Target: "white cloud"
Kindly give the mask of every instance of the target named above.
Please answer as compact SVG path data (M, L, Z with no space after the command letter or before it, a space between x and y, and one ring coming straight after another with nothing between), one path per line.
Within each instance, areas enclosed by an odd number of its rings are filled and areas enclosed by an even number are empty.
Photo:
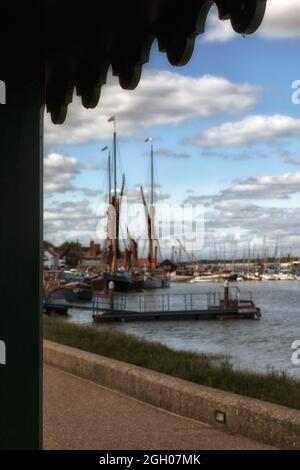
M93 197L99 195L102 191L99 189L88 188L77 186L74 183L76 177L80 174L82 170L96 171L105 169L105 167L93 162L88 162L81 164L79 160L72 156L66 156L56 153L49 153L44 159L44 190L46 194L55 193L64 193L68 191L80 191L87 196Z
M60 203L56 201L49 207L44 210L44 238L58 245L67 240L75 240L79 239L81 242L86 243L91 239L95 239L98 220L98 218L89 200L84 198L83 200L69 201Z
M187 159L191 156L188 153L184 152L179 152L168 149L165 149L162 148L155 150L155 157L162 157L178 159ZM147 154L144 155L148 155L148 152Z
M127 197L129 203L142 203L142 199L140 186L136 186L132 188L125 192L125 196ZM155 203L166 200L170 198L170 194L167 193L162 191L159 186L155 186L153 194ZM150 201L151 189L149 186L143 186L143 190L145 197L146 201L148 202Z
M93 191L89 192L88 190L84 191L81 187L77 189L87 196L85 199L68 200L63 202L53 201L44 209L44 239L48 240L57 245L61 244L64 240L75 240L79 239L82 243L88 243L89 240L98 240L97 226L100 219L106 218L107 206L102 200L95 201ZM137 186L129 189L125 193L128 204L137 203L142 204L142 200L140 188L141 187ZM154 194L155 202L165 201L171 197L157 186L155 186ZM150 197L150 187L144 187L145 200L149 201ZM107 201L107 196L103 199ZM145 221L145 231L146 229L146 219Z
M90 161L86 162L81 165L82 169L89 170L107 170L107 164L103 163L105 162L98 163L94 162L88 162Z
M233 237L239 241L240 256L243 256L243 250L248 250L248 241L258 240L262 245L264 237L267 246L273 245L272 252L279 239L281 240L281 248L286 252L290 252L292 246L298 250L300 238L298 232L298 228L300 221L300 208L263 207L247 201L222 201L215 205L213 209L206 213L206 236L210 241L227 242L232 242ZM262 247L260 246L260 252Z
M203 249L197 253L203 258L206 256L221 259L225 256L229 259L232 258L248 258L249 250L257 256L261 254L264 249L272 256L279 241L281 254L288 253L299 254L299 249L300 237L298 228L300 223L300 208L296 208L269 206L265 207L244 199L238 200L223 200L219 199L205 209L205 243Z
M99 189L90 188L82 187L78 187L77 190L82 192L84 196L91 198L96 198L103 194L103 191Z
M203 147L238 147L271 141L278 138L295 136L300 134L300 119L296 119L288 116L280 115L267 116L259 115L249 116L237 122L227 122L217 127L207 129L201 136L185 140L184 143Z
M69 156L65 156L55 153L50 153L45 157L44 162L44 188L45 192L64 192L74 190L73 180L80 171L80 164L78 160L74 157Z
M261 28L260 34L270 38L296 38L300 37L300 4L299 0L267 0L267 9L265 18Z
M203 158L214 158L226 160L239 161L244 161L256 158L265 158L268 156L267 153L259 152L256 149L251 151L249 150L251 149L243 150L238 149L236 152L231 149L226 153L223 148L221 151L220 149L214 150L215 149L210 149L202 152L200 155Z
M226 191L226 190L222 192L221 198L231 199L229 198L242 199L248 198L253 199L287 199L292 195L300 192L300 172L294 173L287 173L277 176L272 176L252 177L238 182Z
M285 163L296 166L299 166L300 164L300 158L297 157L295 158L290 157L285 159Z
M227 20L222 22L218 17L216 12L214 10L209 16L207 20L206 30L203 37L205 42L224 42L233 39L238 36L236 32L232 29L231 22Z
M299 0L268 0L265 17L261 26L256 34L266 38L277 38L279 39L300 38L300 4ZM207 25L207 30L204 36L204 42L224 42L238 37L238 34L234 32L229 21L220 21L217 16L215 8L214 8L208 18Z
M226 189L213 196L206 197L209 204L205 211L205 240L207 240L204 251L212 247L214 243L232 243L233 238L237 241L241 257L244 250L248 248L248 242L255 240L262 244L263 237L267 237L267 244L276 244L280 237L282 249L290 250L293 246L298 249L300 241L299 229L300 219L300 208L276 207L263 206L253 203L253 200L286 199L295 194L300 192L300 172L273 176L254 177L235 182ZM61 202L55 201L45 210L44 237L55 244L59 244L66 240L79 240L86 244L92 239L97 240L97 224L100 217L105 217L104 211L100 212L89 199ZM203 202L203 197L198 197L190 194L185 202L194 203ZM140 201L137 187L131 193L131 202Z
M300 172L293 173L287 173L275 176L274 175L268 176L251 177L246 179L235 181L232 185L216 194L206 196L202 195L198 196L194 195L188 197L185 201L187 203L192 203L205 202L210 205L224 201L233 200L238 201L246 199L253 200L273 200L288 199L293 195L300 192Z
M56 126L51 123L48 114L45 119L45 137L46 145L65 144L78 144L111 137L113 129L112 124L107 122L108 116L117 115L118 136L129 137L154 126L165 125L176 125L190 119L199 118L207 118L222 114L239 114L249 111L259 100L259 88L245 84L235 84L221 77L212 76L190 77L165 71L145 71L142 79L138 88L132 92L121 89L116 78L110 78L110 84L103 87L100 107L90 110L83 108L78 98L74 97L74 101L70 106L66 122L61 126Z

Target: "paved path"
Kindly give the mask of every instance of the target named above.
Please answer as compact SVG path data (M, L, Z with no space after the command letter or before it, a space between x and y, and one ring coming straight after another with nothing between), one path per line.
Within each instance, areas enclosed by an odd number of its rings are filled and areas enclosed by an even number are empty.
M91 382L46 365L43 370L45 375L44 408L44 449L87 449L106 450L121 449L125 450L140 449L158 450L163 449L178 450L241 449L250 450L271 448L264 445L236 436L219 431L208 425L172 414L120 394Z

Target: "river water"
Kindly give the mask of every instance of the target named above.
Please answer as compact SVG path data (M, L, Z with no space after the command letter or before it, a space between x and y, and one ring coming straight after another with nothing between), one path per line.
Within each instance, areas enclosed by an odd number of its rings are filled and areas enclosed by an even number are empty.
M267 281L265 282L245 282L239 283L242 298L242 293L251 291L256 305L261 308L262 314L261 320L219 321L196 321L136 322L105 324L96 324L94 328L117 330L132 334L153 341L157 341L179 350L187 350L196 352L215 353L228 356L234 367L252 369L259 371L274 369L278 371L284 371L290 375L300 378L300 365L292 365L292 343L296 340L300 340L300 281ZM162 293L193 293L215 291L221 291L223 284L215 283L181 284L171 283L170 289L164 289ZM91 312L80 310L71 310L69 320L76 323L92 324L92 316ZM159 294L159 291L152 291L151 295Z

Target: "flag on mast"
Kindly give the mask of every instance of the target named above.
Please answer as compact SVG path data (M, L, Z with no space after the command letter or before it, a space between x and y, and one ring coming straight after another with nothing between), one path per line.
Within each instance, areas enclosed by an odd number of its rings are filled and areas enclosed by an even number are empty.
M108 122L115 122L115 116L111 116L108 120Z

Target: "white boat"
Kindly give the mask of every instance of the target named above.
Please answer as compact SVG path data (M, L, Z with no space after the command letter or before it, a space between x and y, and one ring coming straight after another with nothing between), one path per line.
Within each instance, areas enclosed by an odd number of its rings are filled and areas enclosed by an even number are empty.
M276 276L278 276L278 280L283 280L281 281L290 280L294 280L294 276L292 274L288 273L280 273Z
M268 281L281 281L294 280L295 278L296 277L292 274L288 273L279 273L277 274L263 274L260 276L261 280Z
M275 280L274 275L272 274L262 274L260 277L260 278L262 281L266 281Z
M209 282L216 282L222 280L223 280L222 276L215 274L216 275L211 275L197 276L190 280L189 282L192 283Z
M173 282L188 282L192 280L193 278L193 276L191 275L178 275L174 273L174 274L172 273L170 277L170 281Z

